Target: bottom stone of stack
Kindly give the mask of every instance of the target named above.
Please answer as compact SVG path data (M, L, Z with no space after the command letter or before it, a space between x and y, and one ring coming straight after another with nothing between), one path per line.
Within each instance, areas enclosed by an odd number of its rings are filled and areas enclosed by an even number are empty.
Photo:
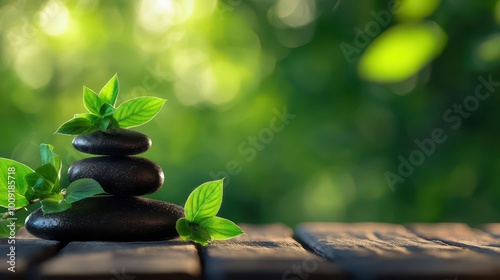
M64 241L89 241L93 240L106 241L146 241L171 239L178 236L175 227L176 221L183 216L183 208L175 204L157 200L131 196L103 196L90 198L74 203L71 208L63 212L43 215L42 209L36 210L27 217L25 227L34 236L45 239Z

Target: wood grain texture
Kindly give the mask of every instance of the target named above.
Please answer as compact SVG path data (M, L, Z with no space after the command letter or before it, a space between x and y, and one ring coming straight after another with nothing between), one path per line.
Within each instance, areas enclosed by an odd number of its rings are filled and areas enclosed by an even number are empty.
M352 273L356 279L485 279L500 279L500 259L493 256L446 244L440 241L432 241L421 238L404 227L400 225L373 223L345 224L341 223L309 223L300 225L296 229L296 237L319 254L329 259Z
M437 224L414 224L408 225L408 228L419 236L428 240L438 240L451 245L465 248L483 253L491 254L500 257L500 237L496 237L481 230L470 228L467 224L451 223L441 223Z
M21 229L16 235L16 273L8 272L7 254L11 249L7 239L0 239L0 279L82 279L129 280L152 279L252 279L301 279L429 279L452 280L475 279L500 279L500 224L487 224L476 230L463 224L412 224L407 226L375 223L345 224L340 223L310 223L297 226L294 241L292 229L281 224L261 225L241 225L247 233L232 240L216 242L201 250L202 261L194 245L177 240L157 242L72 242L61 250L60 242L37 239ZM303 247L312 249L316 254Z
M482 229L492 235L496 238L500 238L500 223L497 223L493 224L489 224L483 225ZM500 247L499 245L498 247Z
M231 240L215 242L202 250L206 279L212 280L237 279L257 279L261 280L270 279L346 279L346 273L328 261L306 250L291 237L292 233L291 229L281 224L273 224L264 226L246 225L241 225L246 234Z
M201 266L197 251L194 245L177 240L150 242L71 242L55 257L42 265L40 271L42 279L103 279L108 280L115 279L120 280L125 279L129 280L152 279L166 279L170 277L174 279L201 279Z

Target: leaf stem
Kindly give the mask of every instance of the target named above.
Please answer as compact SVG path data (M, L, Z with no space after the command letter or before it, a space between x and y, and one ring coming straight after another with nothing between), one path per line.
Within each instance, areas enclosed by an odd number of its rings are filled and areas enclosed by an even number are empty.
M6 219L10 216L12 216L11 213L16 213L22 209L23 209L31 205L40 201L40 199L32 199L34 200L29 200L29 204L21 208L13 210L14 211L8 211L3 214L0 219Z

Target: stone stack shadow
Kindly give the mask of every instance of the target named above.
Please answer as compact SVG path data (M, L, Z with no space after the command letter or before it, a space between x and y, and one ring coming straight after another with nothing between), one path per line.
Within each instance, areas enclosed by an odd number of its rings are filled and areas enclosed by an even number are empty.
M161 168L155 163L145 158L136 156L147 151L151 147L152 143L149 137L136 131L122 129L116 134L105 133L100 131L75 137L73 147L79 151L98 156L87 158L76 162L68 169L68 177L71 182L84 178L90 178L96 180L109 195L90 198L74 203L71 208L63 212L43 215L42 209L35 210L26 220L26 228L32 234L40 238L65 241L87 240L121 241L162 240L178 236L175 227L176 221L183 216L183 210L180 206L167 202L139 197L140 195L151 194L159 190L164 182L164 174Z

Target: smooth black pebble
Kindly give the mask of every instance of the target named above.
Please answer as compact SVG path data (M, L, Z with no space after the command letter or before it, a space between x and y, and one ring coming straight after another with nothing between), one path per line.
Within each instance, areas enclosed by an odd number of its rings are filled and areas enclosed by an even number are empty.
M88 241L92 240L109 241L143 241L171 239L178 236L175 227L176 221L183 216L183 207L167 202L145 198L126 196L103 196L84 199L73 204L71 208L63 212L43 215L42 209L36 210L27 217L25 226L29 233L39 238L63 241Z
M152 143L151 139L147 135L131 130L122 129L116 134L112 134L99 131L88 134L80 135L74 138L72 143L75 149L85 153L99 155L136 155L147 151L151 147Z
M87 178L93 179L100 183L103 188L108 194L119 195L133 195L137 196L146 194L150 194L160 189L164 182L164 175L162 170L158 165L151 161L140 157L116 156L102 156L84 159L76 162L69 168L68 173L69 182L72 182L78 179Z

